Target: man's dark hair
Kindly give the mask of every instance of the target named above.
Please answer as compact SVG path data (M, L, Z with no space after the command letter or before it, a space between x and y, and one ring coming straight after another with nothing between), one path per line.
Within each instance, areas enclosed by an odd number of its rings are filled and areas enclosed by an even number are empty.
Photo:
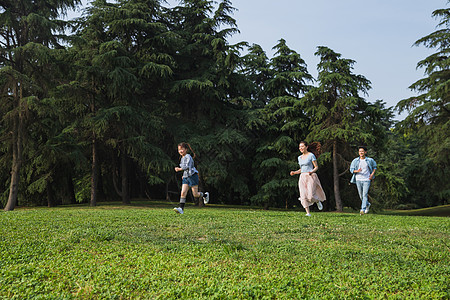
M359 146L358 149L362 149L361 148L365 150L363 151L367 151L367 147L365 146Z

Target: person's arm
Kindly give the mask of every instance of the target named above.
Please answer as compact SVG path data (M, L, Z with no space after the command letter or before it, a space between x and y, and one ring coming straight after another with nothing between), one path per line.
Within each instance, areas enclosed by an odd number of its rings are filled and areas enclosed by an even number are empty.
M371 181L374 177L375 173L377 169L377 166L375 160L372 159L371 162L372 166L372 170L373 168L371 175L370 173L369 178Z
M291 176L299 174L301 174L301 168L299 168L299 169L295 171L291 171L290 174ZM301 157L298 157L298 161L299 159ZM299 163L300 165L300 162Z
M313 173L317 172L318 168L318 164L316 160L313 160L312 163L314 167L314 169L308 173L311 175Z
M350 173L352 173L353 175L355 168L354 164L355 166L354 161L354 160L353 160L350 165L350 170L349 168Z
M355 160L357 159L353 160L350 167L350 171L352 174L357 173L358 173L362 170L360 169L356 169L357 165L356 167L357 160Z
M301 174L301 168L295 171L291 171L290 174L292 176L297 174Z
M180 162L180 166L179 167L175 167L175 171L177 172L184 171L188 169L189 169L188 163L189 161L187 158L183 157Z

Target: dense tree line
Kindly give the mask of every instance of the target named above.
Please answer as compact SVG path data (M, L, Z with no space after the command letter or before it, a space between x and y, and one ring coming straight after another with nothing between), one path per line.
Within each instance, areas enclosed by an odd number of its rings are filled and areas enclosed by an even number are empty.
M354 61L327 47L319 46L316 53L320 61L317 66L318 78L313 78L300 54L289 48L287 41L281 39L274 45L275 54L270 59L259 45L245 42L231 45L227 39L238 31L231 1L183 0L175 7L166 7L161 0L95 0L78 19L65 21L63 15L81 3L77 0L0 0L0 171L2 204L7 211L18 205L56 205L70 203L89 203L94 206L100 201L122 201L125 205L136 198L163 199L177 196L179 181L172 168L179 162L176 146L180 141L188 141L196 152L201 186L210 191L214 203L249 204L270 207L292 207L298 204L297 180L289 176L289 170L296 169L299 140L320 141L324 152L319 159L319 176L328 198L327 209L341 211L344 206L358 207L359 198L354 187L349 186L349 163L357 154L357 145L367 145L379 166L378 176L371 191L372 202L381 207L423 207L447 203L450 196L449 175L449 65L449 8L436 10L433 15L441 20L437 31L419 40L415 44L437 49L436 53L418 63L418 67L425 69L425 78L410 86L421 95L400 101L395 109L409 112L408 118L398 123L393 122L394 108L386 107L382 100L370 103L364 99L370 89L370 80L353 72Z

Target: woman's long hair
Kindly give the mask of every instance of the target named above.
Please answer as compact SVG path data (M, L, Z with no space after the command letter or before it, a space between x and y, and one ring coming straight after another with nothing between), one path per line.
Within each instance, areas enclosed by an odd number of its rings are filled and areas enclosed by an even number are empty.
M314 142L310 144L304 141L302 141L298 144L302 144L302 143L306 146L308 151L314 154L317 159L318 159L322 152L322 150L320 142Z
M197 158L196 157L196 154L195 153L191 147L189 143L183 142L182 142L178 144L178 147L181 147L185 149L189 149L192 154L193 159Z

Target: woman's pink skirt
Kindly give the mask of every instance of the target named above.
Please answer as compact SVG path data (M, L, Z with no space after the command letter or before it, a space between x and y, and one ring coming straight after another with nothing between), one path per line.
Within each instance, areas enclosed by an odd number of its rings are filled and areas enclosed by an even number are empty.
M299 187L300 195L299 199L303 207L305 208L310 206L317 202L327 200L318 177L316 173L312 173L310 176L308 173L301 173L299 177Z

